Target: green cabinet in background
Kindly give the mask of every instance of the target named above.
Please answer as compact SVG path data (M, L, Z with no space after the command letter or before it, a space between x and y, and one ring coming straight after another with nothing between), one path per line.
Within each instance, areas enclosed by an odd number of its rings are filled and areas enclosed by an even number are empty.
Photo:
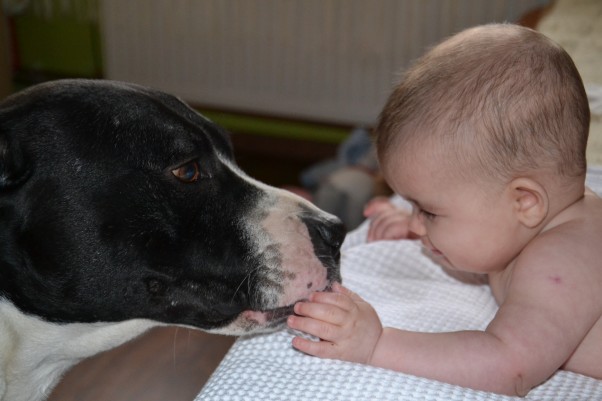
M27 0L25 8L11 9L11 0L6 0L5 5L7 14L11 17L16 71L17 75L37 75L53 77L100 77L102 73L102 55L98 19L98 0ZM14 4L25 3L22 0Z

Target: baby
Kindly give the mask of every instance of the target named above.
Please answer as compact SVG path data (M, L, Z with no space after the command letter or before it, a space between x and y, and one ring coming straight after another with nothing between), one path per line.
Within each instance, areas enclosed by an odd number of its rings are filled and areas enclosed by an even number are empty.
M485 391L523 396L561 368L602 380L602 199L585 187L586 162L585 155L589 124L589 109L581 78L567 52L536 31L509 24L496 24L467 29L431 49L409 69L388 100L375 131L378 154L384 176L391 187L412 204L412 213L405 213L382 201L369 204L365 214L372 219L367 240L418 238L432 258L456 274L476 274L486 279L500 308L485 331L423 333L383 327L374 309L357 295L337 284L331 292L313 293L308 301L295 304L295 314L287 319L290 327L321 338L318 342L295 336L293 346L306 354L368 364Z

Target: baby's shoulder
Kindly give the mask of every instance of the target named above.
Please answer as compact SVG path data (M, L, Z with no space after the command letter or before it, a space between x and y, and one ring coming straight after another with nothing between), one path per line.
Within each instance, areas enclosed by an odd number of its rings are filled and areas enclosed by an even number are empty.
M585 245L592 245L598 243L600 238L602 238L602 198L587 188L585 194L581 200L565 211L561 217L564 221L552 229L551 236L565 237L570 240L572 238L581 242ZM602 247L592 247L594 251L602 252Z
M600 238L602 238L602 198L592 193L591 195L587 194L579 203L566 210L554 220L547 229L542 230L522 251L517 261L520 266L537 266L548 269L552 267L559 270L568 270L574 272L581 269L589 275L593 273L602 276L602 266L599 261L602 260L602 246L600 246Z
M535 243L542 242L546 243L551 242L558 242L558 246L564 243L572 247L575 240L586 243L596 243L600 237L596 234L602 234L602 198L587 188L584 196L579 200L557 214L548 224L536 238Z

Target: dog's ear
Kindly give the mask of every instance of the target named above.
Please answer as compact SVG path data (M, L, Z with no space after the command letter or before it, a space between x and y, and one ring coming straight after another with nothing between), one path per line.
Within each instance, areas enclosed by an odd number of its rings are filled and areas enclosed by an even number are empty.
M14 138L10 138L4 126L0 122L0 191L17 187L27 180L30 174L30 168L25 156L18 143Z

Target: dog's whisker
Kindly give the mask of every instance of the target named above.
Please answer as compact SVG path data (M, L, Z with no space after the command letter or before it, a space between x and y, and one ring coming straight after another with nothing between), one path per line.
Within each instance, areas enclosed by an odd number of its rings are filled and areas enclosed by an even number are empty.
M250 293L250 279L253 274L261 268L258 266L253 269L245 275L245 276L241 281L235 290L230 300L230 302L232 302L237 294L238 292L244 284L246 281L247 283L248 292Z

